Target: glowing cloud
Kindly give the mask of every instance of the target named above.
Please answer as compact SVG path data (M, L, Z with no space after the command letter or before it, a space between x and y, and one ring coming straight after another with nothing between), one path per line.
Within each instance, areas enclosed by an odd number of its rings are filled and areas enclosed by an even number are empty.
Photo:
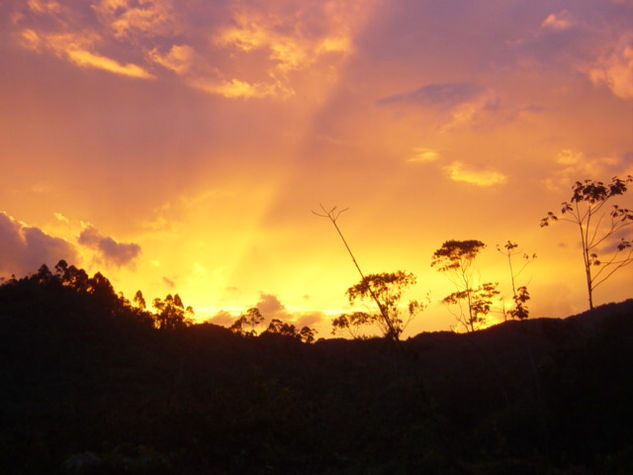
M556 163L561 167L553 173L553 177L544 180L545 187L553 191L559 191L567 188L569 184L579 179L588 179L600 177L606 178L619 173L630 174L633 170L633 166L625 167L622 171L623 165L623 160L617 157L607 156L590 157L581 152L570 149L562 149L556 156Z
M405 161L410 162L425 162L423 163L435 161L439 159L439 153L433 149L418 147L413 149L414 154Z
M112 59L107 57L74 47L70 47L64 51L69 60L78 66L83 67L99 69L116 74L137 78L150 79L155 77L139 66L134 64L127 64L123 65Z
M57 220L66 224L69 224L69 219L61 213L57 212L55 212L54 215Z
M190 82L192 86L210 94L218 94L230 99L241 98L260 98L275 95L275 88L267 84L263 84L259 83L253 84L237 79L233 79L229 81L218 81L202 79L197 79Z
M28 0L27 5L30 10L38 14L45 14L58 13L62 10L61 6L57 1L51 0L47 1L37 0Z
M151 37L158 36L169 36L175 34L178 30L171 1L163 0L144 0L139 2L130 0L102 0L92 7L102 21L112 29L115 37L121 38L127 36L138 35Z
M499 172L488 170L475 170L467 168L463 163L457 161L444 167L445 170L453 181L463 182L478 186L485 187L506 183L507 177Z
M599 59L596 65L589 70L588 74L591 81L596 85L605 85L611 90L614 95L623 99L633 99L633 41L614 49L611 53Z
M354 7L354 3L336 2L319 3L313 2L299 8L295 15L283 17L268 10L249 8L237 8L233 16L233 25L222 28L213 36L213 43L218 47L252 55L264 53L269 61L265 73L268 79L258 81L259 84L270 83L261 87L269 93L287 97L295 93L288 78L289 72L304 70L318 62L322 56L336 54L343 59L353 51L351 39L353 20L358 21L358 13ZM307 19L313 15L323 22L317 30ZM234 97L261 97L261 95L240 95ZM233 82L243 83L242 79L234 79Z
M565 10L558 13L553 13L547 16L541 25L541 28L551 30L560 31L568 29L573 26L573 22L571 20L567 11Z
M54 34L40 35L32 29L25 29L20 34L23 46L29 49L36 50L43 48L51 50L59 57L65 59L79 67L99 69L112 73L135 78L150 79L154 77L140 66L133 64L122 64L112 59L89 50L98 39L97 35L89 33L83 35L75 34Z
M148 54L149 58L153 61L168 69L172 70L178 74L184 74L190 67L193 61L194 55L194 50L190 46L184 45L173 45L169 51L165 54L161 54L157 48L152 49Z

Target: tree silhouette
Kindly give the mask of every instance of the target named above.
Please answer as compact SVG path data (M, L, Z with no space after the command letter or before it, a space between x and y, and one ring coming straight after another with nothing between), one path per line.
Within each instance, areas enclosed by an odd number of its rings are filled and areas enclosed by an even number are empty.
M192 321L191 317L194 313L193 309L190 305L185 308L178 294L173 295L169 294L163 300L156 298L153 302L153 307L158 311L155 315L155 324L158 329L163 330L170 330L185 327L191 325Z
M292 324L284 322L278 319L272 319L267 329L263 332L261 336L274 335L279 335L296 339L301 341L304 343L313 343L316 331L306 326L299 330Z
M146 302L141 290L137 290L133 300L135 304L139 309L144 310L146 309Z
M527 306L527 301L531 298L526 286L516 287L516 279L531 262L536 258L536 254L529 255L518 250L518 244L508 240L501 248L500 244L496 246L498 251L507 257L510 274L513 295L514 307L508 312L513 318L524 319L529 317L529 310ZM524 261L522 266L517 270L514 269L512 257L521 254Z
M348 314L343 314L332 321L333 333L345 329L355 338L361 336L355 332L359 328L366 325L377 325L384 336L396 342L408 324L417 312L424 309L424 305L416 300L410 301L408 305L408 317L405 322L401 315L400 302L404 289L416 283L416 278L412 273L398 271L390 273L371 274L363 277L359 283L349 288L347 292L350 304L354 304L358 300L363 301L372 300L380 302L381 313L356 312Z
M585 180L584 182L577 181L572 187L572 195L569 201L562 202L560 216L550 211L541 221L541 227L548 226L551 221L564 221L577 225L580 235L580 242L590 310L594 308L593 299L593 291L617 271L633 262L633 241L624 237L621 233L622 229L633 224L633 210L613 204L610 210L604 209L605 205L615 197L622 195L627 191L627 185L633 182L633 177L629 175L623 179L613 177L611 183L605 184L600 181ZM601 259L598 253L608 256Z
M321 204L321 212L311 211L316 215L320 217L328 218L332 223L345 246L353 262L361 277L361 283L357 285L365 285L367 292L366 296L370 297L376 304L380 313L379 315L380 325L387 330L383 332L385 337L395 342L399 342L399 336L403 329L393 325L397 323L389 313L387 302L381 301L379 297L374 290L373 285L369 285L367 278L379 276L388 274L374 274L366 278L351 250L338 225L337 221L340 216L347 208L338 211L336 206L328 210ZM333 323L334 329L339 328L339 325ZM339 323L347 321L344 317ZM366 317L372 319L371 317Z
M243 336L253 337L257 336L256 327L263 322L264 318L257 307L253 307L248 309L245 313L242 313L239 317L229 328L233 332ZM250 330L249 330L245 327L250 327Z
M447 275L457 290L444 298L442 302L448 304L456 305L458 310L454 315L467 331L473 332L477 328L485 323L486 317L491 308L493 299L498 294L497 283L487 282L475 287L472 266L473 261L480 251L485 248L485 244L477 240L450 240L443 243L441 247L434 252L431 265ZM466 308L462 308L464 303Z

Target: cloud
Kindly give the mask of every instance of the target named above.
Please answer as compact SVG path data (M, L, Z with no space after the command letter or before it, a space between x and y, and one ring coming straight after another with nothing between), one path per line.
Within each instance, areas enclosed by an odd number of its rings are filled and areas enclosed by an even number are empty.
M440 157L439 153L435 150L429 148L417 147L413 149L413 154L405 161L410 162L424 162L422 163L432 162L438 160Z
M185 74L191 66L194 58L194 52L193 48L187 45L173 45L167 53L161 54L157 48L153 48L148 54L149 58L153 61L162 66L173 71L178 74Z
M224 310L220 310L208 319L207 322L217 325L224 326L229 326L233 324L236 318L233 314L229 312Z
M276 295L261 292L257 304L251 306L257 308L261 313L265 320L259 325L259 331L263 331L272 319L278 319L284 322L293 324L298 330L305 326L321 325L325 320L325 313L318 311L309 311L295 312L289 311ZM207 322L224 326L231 326L242 312L231 312L224 310L219 310L207 320Z
M141 249L139 245L134 243L118 243L110 237L101 235L94 227L90 226L82 231L78 239L78 243L97 251L100 256L105 262L113 264L117 266L121 266L129 264L141 253Z
M260 293L260 298L257 304L255 305L265 317L278 318L283 319L287 319L290 315L278 297L274 295L270 294Z
M51 53L79 67L98 69L124 76L145 79L160 79L161 71L152 69L157 65L178 74L187 86L231 99L287 98L295 94L295 81L300 85L312 84L313 78L297 75L311 68L320 73L327 69L326 86L337 78L338 66L354 52L353 36L372 8L369 2L335 0L327 2L311 0L290 7L284 2L259 3L228 0L221 2L177 2L169 0L95 0L86 3L31 0L26 5L15 0L11 14L22 47L42 53Z
M571 28L574 24L570 17L569 13L565 10L558 13L553 13L549 14L541 24L541 28L549 30L560 31L565 30Z
M598 85L604 85L608 87L614 95L623 99L633 99L633 40L630 36L621 41L619 45L614 48L607 54L599 58L593 66L588 70L588 75L593 84Z
M20 275L36 271L43 263L52 268L61 258L71 262L77 262L77 254L73 245L62 239L48 235L38 228L27 226L3 212L0 212L0 272L13 273Z
M102 0L92 7L103 23L109 26L117 38L127 37L139 35L152 37L157 36L171 36L176 34L180 31L172 3L166 0L145 0L141 1L127 0Z
M325 5L312 4L299 8L296 15L286 15L285 18L267 11L250 8L239 8L233 15L233 25L222 28L213 38L216 45L245 52L265 51L272 65L269 74L274 75L304 68L314 63L321 55L333 53L349 54L352 50L349 28L345 24L345 7L343 3L331 2ZM309 15L315 15L321 19L323 23L318 31L310 27Z
M483 92L483 88L477 84L471 83L441 83L439 84L429 84L412 91L408 91L399 93L382 98L376 102L380 105L385 105L401 103L409 103L421 105L427 105L443 107L452 107L463 103L473 99Z
M172 280L164 276L163 275L162 280L169 288L174 288L175 286L175 282Z
M268 84L258 83L249 83L235 78L227 81L203 79L196 79L191 81L190 85L202 91L212 94L216 94L230 99L241 98L245 99L254 98L261 98L276 95L276 88Z
M28 0L27 7L32 11L37 14L42 14L61 13L62 9L61 5L57 1L51 0L47 1L37 0Z
M495 171L489 170L472 169L465 165L462 162L456 161L444 168L452 181L463 182L482 187L486 187L506 183L507 177L501 173Z
M606 179L621 174L627 175L633 173L633 162L630 155L622 157L612 156L587 156L582 152L569 149L562 149L557 154L555 160L559 168L553 172L553 176L548 178L543 181L544 185L550 190L555 191L567 190L575 181L586 179Z
M310 327L314 325L317 325L323 322L324 318L324 312L306 312L298 314L296 321L296 326L299 328L306 326Z
M78 48L70 47L64 51L70 61L81 67L100 69L116 74L135 78L150 79L154 77L143 68L137 65L130 63L123 65L112 59L89 51Z
M68 218L61 213L57 212L55 212L54 215L57 220L66 224L69 224L70 222Z
M36 51L50 50L57 56L83 68L100 69L111 73L135 78L150 79L155 77L140 66L132 63L122 64L113 59L92 51L94 44L99 38L93 34L88 33L84 35L78 34L39 34L30 28L21 31L20 36L23 47Z

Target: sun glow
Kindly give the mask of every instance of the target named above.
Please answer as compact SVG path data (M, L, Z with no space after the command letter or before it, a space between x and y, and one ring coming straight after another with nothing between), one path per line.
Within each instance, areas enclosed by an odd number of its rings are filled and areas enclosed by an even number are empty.
M488 321L500 321L512 300L505 262L494 246L510 239L539 256L522 283L530 289L530 316L562 316L585 309L586 299L576 234L568 229L538 229L540 219L566 199L575 180L604 180L633 173L630 119L633 49L626 2L607 8L605 1L563 2L552 11L550 1L531 2L523 16L482 1L472 6L472 15L457 14L449 2L412 8L404 4L372 1L240 2L174 2L170 0L90 0L82 6L54 0L2 1L3 73L0 77L0 153L3 173L0 254L1 276L31 272L65 254L92 273L101 271L129 298L140 288L149 300L177 292L196 312L196 319L226 318L259 304L295 322L311 321L327 337L330 319L352 309L344 292L361 279L334 229L310 212L323 202L351 208L342 217L341 225L364 273L410 271L418 277L410 298L423 298L430 292L431 303L406 333L455 327L455 320L441 300L456 289L429 265L433 253L446 239L481 239L487 246L477 261L478 282L499 282L500 293ZM626 268L596 292L598 302L629 298L632 273Z

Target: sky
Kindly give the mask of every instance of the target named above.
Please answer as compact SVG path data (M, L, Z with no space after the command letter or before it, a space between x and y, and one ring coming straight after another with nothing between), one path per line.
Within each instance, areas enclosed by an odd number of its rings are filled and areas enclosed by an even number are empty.
M321 337L329 336L329 319L351 309L344 292L360 278L332 224L311 210L348 208L337 221L365 274L405 270L416 274L417 283L404 298L430 299L429 307L412 322L406 334L454 328L456 321L440 300L452 290L450 280L430 266L432 253L447 240L481 239L487 246L474 262L478 279L497 282L508 303L511 296L507 260L495 247L510 240L537 257L516 280L531 293L530 310L533 317L561 317L586 310L587 300L577 231L565 222L540 229L540 218L569 198L575 180L605 180L633 173L633 0L264 0L0 0L0 276L23 275L63 258L91 273L101 271L129 298L140 288L148 301L176 291L195 311L197 320L229 324L236 314L256 304L268 319L276 317L317 328ZM596 305L632 297L633 267L621 271L594 292ZM633 208L631 193L621 203ZM490 320L502 318L496 308Z

